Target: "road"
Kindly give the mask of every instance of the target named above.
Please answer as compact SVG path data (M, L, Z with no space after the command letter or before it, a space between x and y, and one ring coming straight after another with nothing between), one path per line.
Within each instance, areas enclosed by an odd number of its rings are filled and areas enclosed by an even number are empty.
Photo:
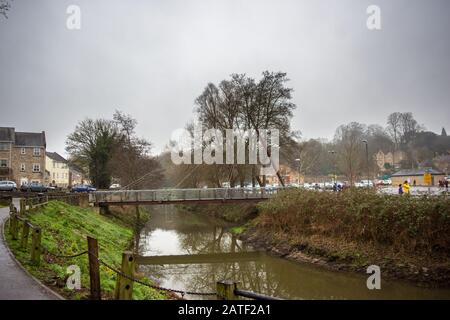
M58 299L56 296L46 290L25 272L12 258L3 240L3 235L1 235L0 240L0 300L54 300ZM9 207L0 208L0 233L3 228L2 225L9 214ZM17 207L18 207L18 200L14 200Z

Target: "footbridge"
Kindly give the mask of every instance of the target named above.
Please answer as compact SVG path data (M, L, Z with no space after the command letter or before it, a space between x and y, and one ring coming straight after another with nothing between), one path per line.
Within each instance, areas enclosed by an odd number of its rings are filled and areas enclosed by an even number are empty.
M256 202L266 200L278 192L280 189L248 188L199 188L197 189L167 189L145 190L119 190L97 191L89 194L89 201L95 205L100 207L112 205L159 205L164 204L201 203L205 204L212 203Z

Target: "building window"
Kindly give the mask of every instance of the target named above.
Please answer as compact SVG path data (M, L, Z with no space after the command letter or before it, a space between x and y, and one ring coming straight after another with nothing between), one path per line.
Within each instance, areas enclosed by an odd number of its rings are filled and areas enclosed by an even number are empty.
M2 159L0 161L0 167L2 167L3 168L8 166L7 161L8 160Z
M10 144L8 143L0 143L0 151L5 151L10 149Z
M21 154L24 155L26 154L26 148L21 148Z
M40 164L33 164L33 172L40 172Z
M40 148L36 148L36 146L33 150L33 155L36 156L40 156L41 152Z
M53 179L55 179L55 172L52 173Z
M26 170L26 166L25 163L21 163L20 170L20 171L24 172Z

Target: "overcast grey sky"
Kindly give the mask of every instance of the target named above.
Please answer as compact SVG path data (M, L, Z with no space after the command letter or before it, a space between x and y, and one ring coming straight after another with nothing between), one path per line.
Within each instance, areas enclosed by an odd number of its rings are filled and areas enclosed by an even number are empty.
M450 129L450 1L400 0L338 0L291 1L285 0L167 0L131 1L91 0L87 1L13 0L9 19L0 18L0 126L13 126L22 131L46 131L48 150L64 153L64 141L78 121L86 117L110 117L116 108L132 115L138 119L138 134L151 140L158 152L168 141L172 131L185 125L193 116L194 101L208 82L216 83L234 73L244 73L258 78L263 70L287 72L298 108L292 121L292 129L301 130L305 138L318 137L331 138L338 125L352 121L384 124L389 113L396 111L412 111L419 122L437 133L444 126ZM382 30L371 31L366 28L366 9L371 3L381 7ZM81 30L66 29L66 9L71 3L81 7Z

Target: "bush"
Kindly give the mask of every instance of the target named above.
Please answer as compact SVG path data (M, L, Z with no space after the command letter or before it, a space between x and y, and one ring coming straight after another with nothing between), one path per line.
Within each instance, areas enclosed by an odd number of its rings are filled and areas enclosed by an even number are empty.
M298 189L290 189L282 192L269 201L258 204L260 215L256 220L256 225L260 228L277 233L306 236L319 235L361 242L367 242L378 245L394 246L395 249L411 252L419 250L430 252L442 252L448 255L450 251L450 198L445 196L421 197L376 194L375 190L360 190L352 189L336 193L314 191Z

